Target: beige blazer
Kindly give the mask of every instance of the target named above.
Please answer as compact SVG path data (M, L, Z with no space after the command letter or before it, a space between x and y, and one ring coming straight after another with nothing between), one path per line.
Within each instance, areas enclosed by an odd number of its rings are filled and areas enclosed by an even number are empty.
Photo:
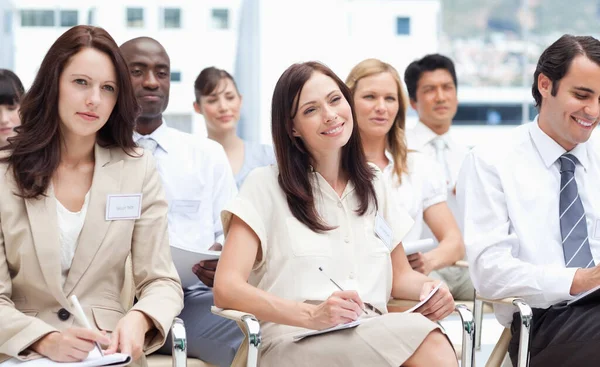
M159 348L164 342L174 317L179 314L183 306L183 294L178 276L171 259L167 228L167 205L153 157L147 154L131 157L118 148L102 148L97 145L95 149L95 166L87 214L68 276L63 288L61 278L59 231L57 223L56 202L53 192L50 188L46 197L34 200L25 200L13 194L17 191L12 172L7 170L7 164L0 164L0 362L12 357L27 359L36 355L27 347L50 332L80 325L75 322L68 296L76 294L91 324L100 330L113 331L117 323L126 313L120 301L120 293L123 286L126 257L131 254L138 301L132 309L143 311L152 320L157 328L146 335L145 351L149 353ZM105 220L107 194L142 194L141 218L135 220Z

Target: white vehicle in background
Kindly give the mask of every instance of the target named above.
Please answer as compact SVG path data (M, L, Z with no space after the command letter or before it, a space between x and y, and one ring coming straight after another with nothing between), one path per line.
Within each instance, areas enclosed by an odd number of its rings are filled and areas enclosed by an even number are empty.
M458 100L459 104L456 116L453 121L452 136L460 143L470 147L490 142L511 129L523 123L523 104L529 108L527 120L532 121L537 114L530 88L516 87L472 87L458 86ZM407 128L412 127L416 122L418 117L414 110L409 109L407 116Z

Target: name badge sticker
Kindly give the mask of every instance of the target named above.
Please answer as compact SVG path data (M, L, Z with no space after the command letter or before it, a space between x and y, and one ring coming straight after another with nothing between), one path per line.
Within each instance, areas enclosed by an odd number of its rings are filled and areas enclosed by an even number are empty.
M170 212L173 213L192 214L198 212L200 207L201 201L197 200L173 200L171 204Z
M596 239L600 239L600 219L597 219L594 231L594 238Z
M375 233L384 243L391 252L392 250L392 229L382 216L378 213L376 217L375 224Z
M107 195L106 216L106 221L119 220L126 220L139 219L141 215L142 193L137 194L119 194Z

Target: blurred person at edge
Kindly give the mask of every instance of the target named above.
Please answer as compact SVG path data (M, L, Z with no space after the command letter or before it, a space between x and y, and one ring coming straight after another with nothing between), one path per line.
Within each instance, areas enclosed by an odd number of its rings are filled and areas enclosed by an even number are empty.
M272 146L242 140L235 132L239 121L242 102L242 97L233 78L227 71L213 67L209 67L202 70L195 82L194 86L196 99L193 105L196 112L204 116L209 138L221 144L225 150L234 174L238 189L249 173L255 168L276 163Z
M12 71L5 69L0 69L0 147L3 147L9 144L8 139L16 135L15 127L21 125L19 113L20 101L24 92L23 86L19 78Z

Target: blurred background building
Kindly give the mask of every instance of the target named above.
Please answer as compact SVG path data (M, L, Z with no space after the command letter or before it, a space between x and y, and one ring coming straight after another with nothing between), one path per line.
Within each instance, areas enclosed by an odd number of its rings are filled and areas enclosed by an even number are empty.
M166 116L170 126L199 135L205 134L203 118L193 112L193 82L202 68L213 65L234 73L244 98L240 134L247 139L270 143L270 107L272 91L279 76L291 63L309 60L318 60L328 64L343 80L354 64L368 57L376 57L392 64L402 73L409 62L428 53L441 52L454 59L459 81L459 109L455 121L457 137L469 146L493 137L499 132L536 116L530 89L535 62L544 48L564 33L597 35L595 24L600 16L600 0L579 0L576 6L560 0L214 0L0 0L0 67L13 69L22 79L26 87L30 85L43 56L53 41L68 28L77 24L92 24L106 28L119 44L131 38L144 35L156 38L164 45L171 57L172 71L171 100ZM415 111L408 111L408 126L416 121Z

